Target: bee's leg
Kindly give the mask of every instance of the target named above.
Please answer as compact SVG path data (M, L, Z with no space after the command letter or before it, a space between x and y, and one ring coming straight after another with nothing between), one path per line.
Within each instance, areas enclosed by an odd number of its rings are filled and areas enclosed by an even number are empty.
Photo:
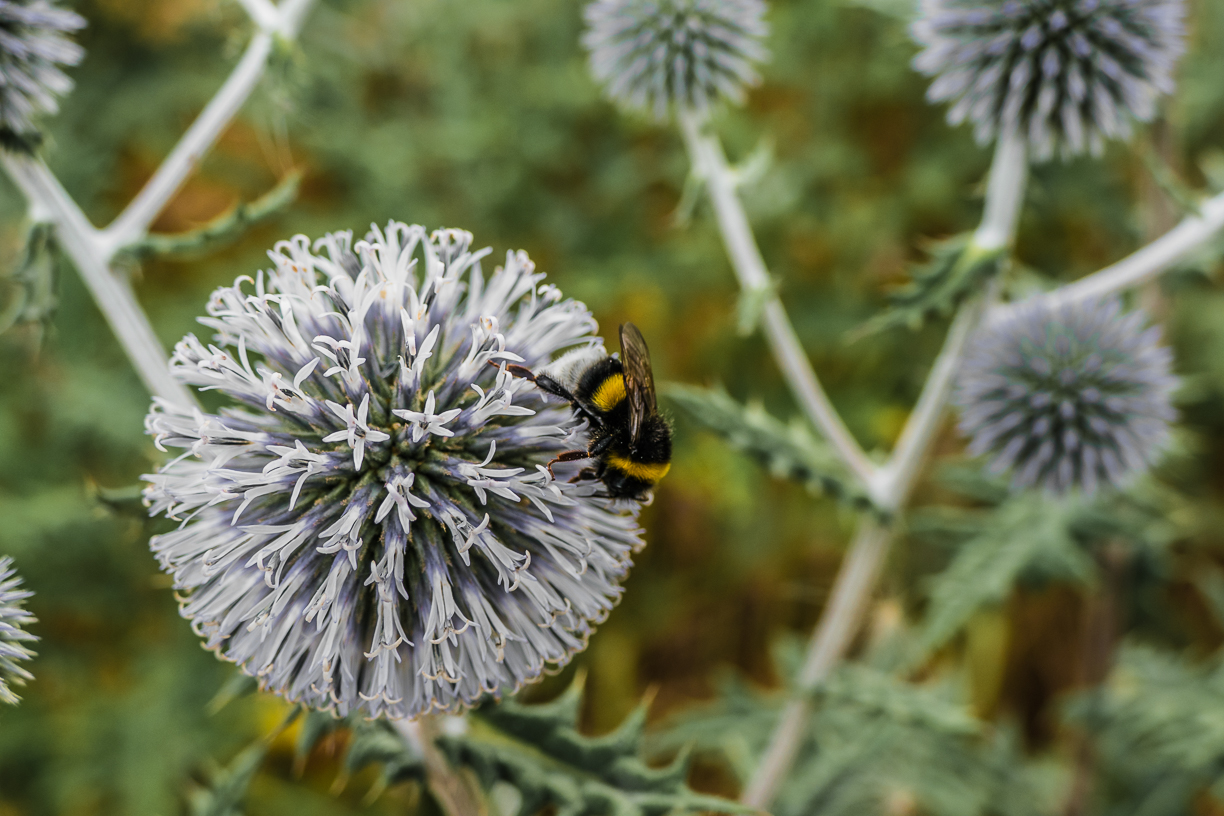
M609 448L616 438L610 434L599 437L588 447L588 455L592 458L596 457L603 453L608 448Z
M590 467L582 469L579 473L569 480L569 483L576 483L581 481L594 480L600 478L599 471L595 468Z
M507 371L512 375L530 381L542 390L559 397L573 404L577 404L576 398L558 382L546 374L537 375L525 366L514 364L506 364ZM490 360L487 364L500 368L500 363Z
M547 464L547 468L549 475L556 479L555 475L552 470L553 465L557 463L583 460L591 458L591 454L587 451L583 450L574 450L561 453Z

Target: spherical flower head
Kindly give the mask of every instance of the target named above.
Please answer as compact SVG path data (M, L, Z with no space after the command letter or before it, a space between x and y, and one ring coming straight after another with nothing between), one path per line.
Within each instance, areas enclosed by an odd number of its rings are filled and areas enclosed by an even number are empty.
M290 700L344 715L410 717L434 710L452 711L537 678L547 665L567 662L618 600L632 553L642 546L634 502L625 508L601 496L599 484L568 482L565 464L554 481L544 465L560 451L586 446L586 432L569 406L508 372L507 363L541 368L563 349L601 345L591 313L544 281L524 252L508 253L504 264L486 278L468 233L390 223L353 245L349 232L279 242L270 254L272 268L214 292L202 323L217 332L212 344L188 335L176 347L171 366L182 382L229 396L233 404L213 414L156 400L146 422L158 445L183 451L148 479L145 495L153 511L181 521L177 530L153 538L150 546L183 595L181 611L209 647Z
M1057 150L1065 157L1091 150L1099 154L1105 139L1129 137L1132 120L1147 121L1154 116L1158 95L1172 91L1174 65L1183 51L1184 0L923 0L919 19L912 25L912 35L924 49L915 59L915 68L936 78L927 93L931 101L954 101L947 118L954 125L972 119L978 141L983 144L1012 129L1028 139L1034 159L1045 160Z
M73 84L58 66L77 64L83 56L83 48L62 35L83 28L86 20L74 12L56 7L46 0L0 0L0 146L18 152L31 152L43 140L35 122L37 116L55 113L58 109L56 97L69 91Z
M701 113L720 100L741 103L745 87L760 80L753 66L769 56L762 42L768 33L763 0L594 0L584 10L588 28L582 40L590 52L591 71L611 98L631 108L650 109L659 120L666 118L670 106Z
M1160 327L1145 328L1145 315L1139 311L1123 314L1117 301L1093 301L1056 306L1040 296L1018 306L1013 313L982 329L963 362L956 400L961 409L960 431L971 438L970 455L992 455L991 472L1011 471L1013 489L1038 486L1057 494L1078 487L1091 495L1103 481L1122 487L1130 477L1149 467L1168 442L1170 424L1176 417L1170 398L1177 382L1171 371L1172 351L1160 345Z
M18 661L27 660L34 655L24 644L38 639L23 629L36 619L23 609L23 602L33 593L20 589L22 581L13 571L11 558L0 558L0 703L16 704L19 699L12 691L11 686L20 686L33 677L29 672L17 665Z

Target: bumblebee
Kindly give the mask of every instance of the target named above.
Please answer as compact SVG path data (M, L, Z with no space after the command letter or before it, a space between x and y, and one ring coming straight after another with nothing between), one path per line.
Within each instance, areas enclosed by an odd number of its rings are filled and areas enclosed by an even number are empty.
M584 469L572 480L597 479L603 482L610 497L645 500L653 487L669 471L671 455L671 426L659 413L648 348L639 330L631 322L620 326L621 353L610 355L598 348L577 349L562 356L536 374L523 366L507 365L509 373L529 380L542 390L568 401L576 415L588 420L590 441L587 449L562 452L547 465L551 474L553 464L592 459L596 465Z

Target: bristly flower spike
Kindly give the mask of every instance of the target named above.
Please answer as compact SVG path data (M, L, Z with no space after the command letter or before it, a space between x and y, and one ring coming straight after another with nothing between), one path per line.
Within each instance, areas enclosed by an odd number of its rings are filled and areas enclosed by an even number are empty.
M22 581L13 571L11 558L3 557L0 561L0 702L15 704L20 700L10 687L23 685L33 677L28 671L17 665L18 661L27 660L35 654L24 645L38 639L24 630L36 620L23 607L23 602L33 594L29 591L20 589Z
M1106 139L1129 137L1133 120L1148 121L1154 116L1159 95L1172 92L1174 67L1184 48L1184 0L922 0L920 15L910 30L923 49L913 63L924 74L936 77L927 94L931 101L953 101L948 117L951 124L973 121L977 140L983 144L1014 128L1028 140L1034 160L1046 160L1059 151L1065 158L1089 150L1099 154Z
M650 110L661 121L673 107L703 114L718 101L743 102L745 87L760 81L754 66L769 57L763 42L768 33L763 0L594 0L584 10L588 28L582 40L590 53L590 67L595 78L604 85L608 96L629 108Z
M86 22L79 14L57 7L47 0L0 0L0 147L16 152L31 153L43 140L35 120L42 115L55 113L58 109L56 98L72 89L72 82L58 66L78 64L84 55L83 48L62 35L84 28Z
M148 479L145 495L153 511L182 521L178 530L154 537L150 546L183 595L182 610L206 645L290 700L343 715L411 717L435 710L457 711L483 696L514 690L583 648L593 626L616 604L632 553L642 546L635 506L613 505L592 482L573 484L552 478L544 465L560 451L586 446L586 425L575 420L571 407L508 372L507 362L541 367L567 348L602 345L588 309L546 284L524 252L508 253L504 265L486 278L470 233L390 223L353 245L351 232L332 233L312 243L304 235L275 245L270 269L215 291L202 323L217 332L211 344L188 335L176 347L171 366L182 382L229 396L233 404L214 415L156 400L146 424L159 446L183 451Z
M1129 478L1151 466L1168 442L1171 422L1177 418L1170 399L1178 382L1171 372L1172 352L1160 344L1160 327L1145 327L1145 315L1140 310L1124 315L1116 299L1054 306L1040 296L1018 306L1013 313L981 330L963 364L956 401L961 410L960 431L970 438L969 455L990 454L992 472L1011 471L1014 490L1036 486L1058 494L1077 487L1091 495L1103 482L1122 487Z

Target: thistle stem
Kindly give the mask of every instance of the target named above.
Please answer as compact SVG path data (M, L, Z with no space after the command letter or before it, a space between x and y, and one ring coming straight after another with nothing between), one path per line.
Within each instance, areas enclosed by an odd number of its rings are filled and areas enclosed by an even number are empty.
M1013 242L1027 186L1028 170L1027 142L1021 134L1012 128L999 137L992 160L982 221L974 234L972 244L980 250L995 250L1010 247Z
M770 286L768 273L737 192L734 176L717 137L702 133L702 118L688 111L680 113L681 130L695 170L704 180L716 215L727 253L742 289L747 292L767 290ZM763 328L774 356L796 398L814 425L820 430L852 472L869 487L875 476L876 468L849 431L828 398L804 353L783 306L776 294L770 294L765 301L762 313Z
M997 281L992 281L985 296L977 298L963 305L958 311L916 404L907 420L895 449L887 464L880 469L878 490L883 508L895 512L905 505L924 459L940 427L954 381L969 340L980 323L986 311L986 304L994 302L998 289Z
M148 228L196 167L245 102L263 74L276 37L294 38L314 0L285 0L277 7L267 0L244 0L243 5L260 28L227 80L137 196L111 225L102 230L95 228L43 161L4 154L3 165L28 200L30 212L55 224L58 241L73 262L149 393L181 405L196 405L193 393L170 375L167 355L127 281L111 272L110 264L117 250L146 236Z
M1188 216L1162 236L1123 259L1092 274L1054 290L1047 295L1056 304L1070 303L1104 297L1142 284L1155 278L1216 236L1224 229L1224 192L1203 202L1198 215ZM988 318L993 321L1005 316L1014 306L1002 305L994 308Z
M487 816L488 810L483 800L468 780L455 770L434 743L437 735L436 718L430 714L415 720L400 719L390 721L404 740L422 756L426 769L427 787L447 816Z
M253 91L263 74L276 36L291 38L296 37L305 13L314 0L285 0L278 9L270 9L270 3L248 2L245 6L261 29L252 39L239 62L218 92L206 106L158 169L115 221L102 231L102 244L105 248L107 261L119 249L144 237L150 225L198 165Z
M765 751L741 796L741 803L761 810L768 808L791 768L803 741L812 711L811 691L827 677L849 646L888 551L890 529L865 514L836 578L831 597L810 640L795 692L786 705Z
M145 386L152 394L180 405L193 405L196 401L188 388L171 376L165 351L129 285L110 270L107 257L100 247L98 233L48 168L39 160L4 154L3 159L5 169L31 203L31 209L40 213L55 225L59 244L72 260L96 303Z
M850 645L888 552L890 530L866 515L835 579L833 594L810 640L795 695L789 700L755 771L740 799L744 804L763 809L769 806L789 773L804 738L812 710L810 695L813 686L826 678ZM998 281L992 282L985 293L962 306L955 318L918 401L905 426L892 457L871 483L872 493L880 507L899 511L907 500L929 447L937 434L958 368L969 340L997 293ZM992 165L984 215L970 248L999 250L1012 245L1027 181L1027 151L1022 139L1013 136L999 140Z

